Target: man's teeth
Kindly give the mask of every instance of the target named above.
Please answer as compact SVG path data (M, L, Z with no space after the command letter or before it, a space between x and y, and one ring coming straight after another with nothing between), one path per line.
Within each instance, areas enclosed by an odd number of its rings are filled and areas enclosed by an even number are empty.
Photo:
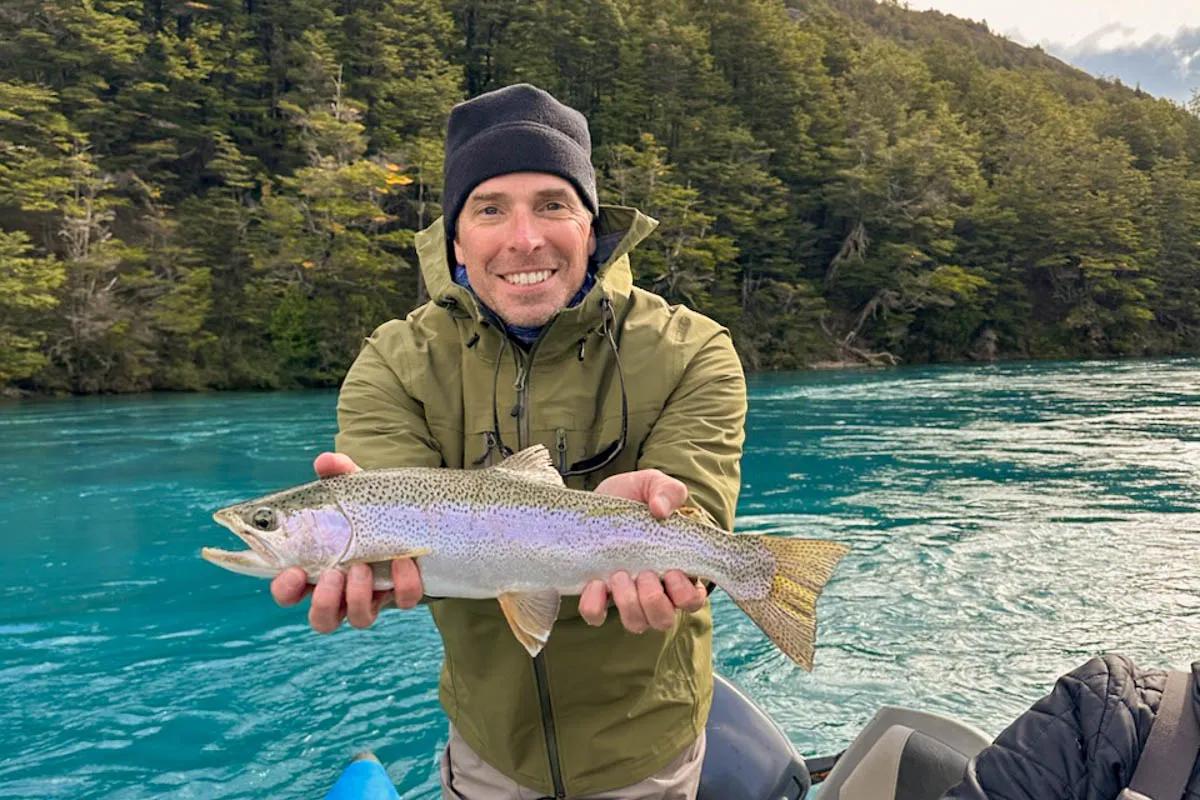
M529 285L539 283L549 278L551 274L551 270L543 270L534 272L526 272L504 275L503 277L506 282L516 285Z

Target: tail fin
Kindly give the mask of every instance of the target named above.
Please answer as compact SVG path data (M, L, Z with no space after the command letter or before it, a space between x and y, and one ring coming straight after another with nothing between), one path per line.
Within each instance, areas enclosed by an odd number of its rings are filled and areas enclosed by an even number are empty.
M812 670L816 627L816 602L839 560L850 550L840 543L823 540L796 539L774 536L760 536L759 540L775 558L776 566L768 596L762 599L745 599L730 594L734 601L783 652L807 670Z

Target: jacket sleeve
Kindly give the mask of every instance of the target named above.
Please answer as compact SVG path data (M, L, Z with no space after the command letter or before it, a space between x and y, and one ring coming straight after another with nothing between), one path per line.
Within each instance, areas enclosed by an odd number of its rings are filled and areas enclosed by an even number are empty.
M721 527L731 531L740 484L740 471L746 411L746 385L741 365L728 333L722 330L709 338L688 362L679 381L643 444L638 459L638 468L657 468L685 483L689 491L688 504L706 512Z
M405 390L402 374L406 350L401 334L403 323L395 322L384 326L369 338L347 374L339 394L337 409L339 431L335 439L337 451L348 455L362 468L374 468L413 466L442 467L443 459L438 445L427 426L423 406ZM388 346L387 351L395 354L393 359L386 358L381 349L381 337L394 336L401 338L398 346Z
M1019 717L970 763L964 781L945 795L943 800L1114 800L1130 780L1151 727L1165 681L1165 672L1139 670L1125 657L1112 655L1094 659L1060 678L1051 692Z

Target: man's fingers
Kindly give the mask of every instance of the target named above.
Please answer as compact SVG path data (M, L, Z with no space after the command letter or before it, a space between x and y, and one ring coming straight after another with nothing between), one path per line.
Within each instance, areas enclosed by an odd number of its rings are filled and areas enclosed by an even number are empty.
M651 571L644 571L637 576L636 583L638 599L646 619L650 626L661 631L668 630L675 622L675 607L664 591L663 585L657 574Z
M328 569L321 574L314 589L309 612L309 621L312 628L321 633L329 633L337 629L345 615L344 600L346 578L340 571L335 569Z
M645 632L649 625L638 597L638 590L632 578L625 571L619 571L611 576L608 583L614 602L617 607L622 623L627 630L639 634Z
M646 502L654 516L661 519L667 517L684 504L687 498L688 492L685 484L657 469L644 469L629 474L635 477L638 485L636 491L642 501Z
M374 602L374 575L370 566L364 563L356 563L351 566L346 577L345 599L348 619L351 625L356 628L367 628L374 622L377 612Z
M319 478L324 478L356 472L360 469L349 456L339 453L323 452L314 461L314 469Z
M393 592L396 606L403 609L408 609L417 605L424 594L423 586L418 566L414 559L409 558L393 559L391 569L394 586Z
M395 602L394 591L392 590L374 592L372 607L376 616L384 608L394 606Z
M687 497L687 488L684 483L656 469L646 469L609 476L595 488L595 493L626 498L648 504L652 513L659 518L665 518L683 505Z
M680 570L671 570L663 575L663 584L668 595L675 607L687 612L697 612L703 607L708 594L702 584L691 579Z
M604 582L599 580L594 580L586 585L580 597L579 606L580 615L589 625L598 626L603 624L607 616L608 594L608 588Z
M306 573L300 567L293 567L285 570L279 574L271 581L270 590L275 602L282 607L292 606L300 602L310 589Z

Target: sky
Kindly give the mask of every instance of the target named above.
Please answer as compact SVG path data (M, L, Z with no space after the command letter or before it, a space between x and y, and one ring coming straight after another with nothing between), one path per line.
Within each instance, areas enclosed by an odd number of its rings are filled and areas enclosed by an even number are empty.
M1026 45L1040 44L1048 53L1096 75L1120 78L1126 85L1139 86L1151 93L1185 103L1200 86L1200 0L997 0L909 0L907 6L914 10L934 9L968 19L985 20L992 31Z

